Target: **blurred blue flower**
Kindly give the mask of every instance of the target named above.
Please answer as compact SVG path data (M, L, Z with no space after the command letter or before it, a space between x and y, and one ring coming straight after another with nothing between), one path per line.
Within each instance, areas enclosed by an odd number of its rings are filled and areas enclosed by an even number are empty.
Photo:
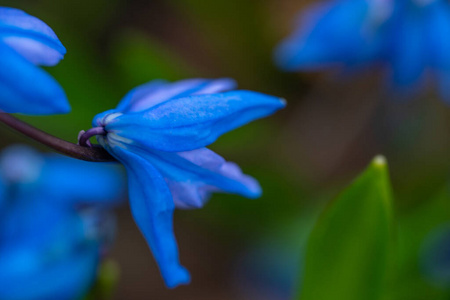
M444 99L450 101L450 42L448 38L450 34L450 3L445 0L395 0L391 1L379 0L331 0L311 6L301 16L301 22L295 32L280 44L275 53L276 62L282 69L290 71L299 70L317 70L334 66L352 69L380 64L388 70L390 80L398 91L411 92L424 82L427 72L431 69L437 80L440 92Z
M36 65L49 66L54 66L63 58L66 50L50 27L40 20L17 9L4 7L0 7L0 110L11 113L20 113L38 115L65 113L70 112L70 107L63 89L51 76Z
M114 221L109 213L97 206L107 202L107 198L115 200L121 192L120 176L117 170L111 166L103 166L81 162L74 159L49 155L43 156L29 148L22 146L16 146L5 149L0 157L0 197L0 299L18 299L37 300L60 299L79 299L89 290L96 278L98 264L102 254L111 243L114 230ZM83 167L88 168L81 174ZM100 199L91 198L100 196Z
M223 134L256 119L270 115L285 105L284 100L250 91L225 91L235 89L235 82L230 79L207 80L203 79L193 79L170 83L159 81L153 81L132 90L119 104L117 108L97 115L93 121L94 129L104 133L98 136L98 141L103 147L125 165L128 173L131 208L135 220L146 239L158 264L167 286L172 287L189 282L189 273L179 263L177 245L174 237L172 220L175 206L181 208L197 208L203 206L212 192L220 191L239 194L251 198L257 198L261 192L260 187L256 180L244 174L236 164L229 162L205 147L213 142Z

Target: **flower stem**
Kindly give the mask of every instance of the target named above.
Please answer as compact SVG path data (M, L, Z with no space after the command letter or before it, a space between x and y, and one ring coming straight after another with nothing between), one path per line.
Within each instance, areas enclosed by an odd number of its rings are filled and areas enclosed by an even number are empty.
M38 129L25 122L18 119L7 113L0 112L0 121L11 128L61 153L74 158L87 161L96 162L106 162L117 161L103 148L98 146L90 147L85 147L65 141Z

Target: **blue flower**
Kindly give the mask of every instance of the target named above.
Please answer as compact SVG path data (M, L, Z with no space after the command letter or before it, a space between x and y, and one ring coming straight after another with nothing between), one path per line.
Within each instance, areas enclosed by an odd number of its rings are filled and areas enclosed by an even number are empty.
M94 129L105 134L97 136L99 143L126 166L128 174L130 205L135 220L146 239L158 264L167 286L172 287L189 282L189 273L179 263L177 247L172 226L174 208L200 208L208 199L212 192L226 192L239 194L251 198L257 198L261 192L259 185L256 180L244 174L236 164L229 162L205 147L213 142L223 134L256 119L270 115L285 105L284 100L250 91L231 91L235 86L235 82L230 79L207 80L203 79L193 79L170 83L159 81L153 81L132 90L119 104L117 108L97 115L93 121Z
M18 113L38 115L65 113L70 112L70 107L63 89L51 76L37 66L54 66L63 58L66 50L52 30L40 20L17 9L4 7L0 7L0 110L10 113Z
M366 66L382 65L387 69L390 81L398 91L409 92L424 82L428 70L433 71L442 96L450 102L450 42L448 38L450 34L450 2L443 0L395 0L391 1L375 0L331 0L313 6L305 11L301 17L302 22L294 33L280 44L276 51L275 56L277 63L282 69L290 71L299 70L318 70L335 66L350 69L360 68Z
M286 70L315 70L336 65L357 65L367 61L379 58L383 45L383 33L382 26L389 16L391 1L343 0L333 0L327 2L315 4L304 13L300 19L302 21L296 31L278 46L275 57L279 66Z
M107 198L114 200L120 193L120 176L116 169L111 166L100 166L83 162L68 158L50 155L42 156L29 148L14 146L3 151L0 160L0 233L0 299L28 299L33 300L56 299L80 299L90 288L96 279L98 264L105 249L110 243L114 228L111 216L106 210L100 210L99 205L107 202ZM85 172L80 172L86 166Z

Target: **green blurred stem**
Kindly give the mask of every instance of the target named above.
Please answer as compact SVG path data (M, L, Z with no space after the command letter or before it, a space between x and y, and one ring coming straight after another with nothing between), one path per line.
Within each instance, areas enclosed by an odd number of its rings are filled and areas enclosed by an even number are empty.
M0 122L32 139L49 147L61 153L74 158L87 161L96 162L106 162L117 161L103 148L98 146L90 147L83 147L79 145L65 141L38 129L25 122L22 121L7 113L0 112Z

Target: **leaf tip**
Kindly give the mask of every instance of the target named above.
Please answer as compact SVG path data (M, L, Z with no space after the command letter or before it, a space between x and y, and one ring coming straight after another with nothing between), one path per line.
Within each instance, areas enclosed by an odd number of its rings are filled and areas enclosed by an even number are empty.
M379 168L385 168L387 165L387 159L382 155L376 155L372 161L372 165Z

